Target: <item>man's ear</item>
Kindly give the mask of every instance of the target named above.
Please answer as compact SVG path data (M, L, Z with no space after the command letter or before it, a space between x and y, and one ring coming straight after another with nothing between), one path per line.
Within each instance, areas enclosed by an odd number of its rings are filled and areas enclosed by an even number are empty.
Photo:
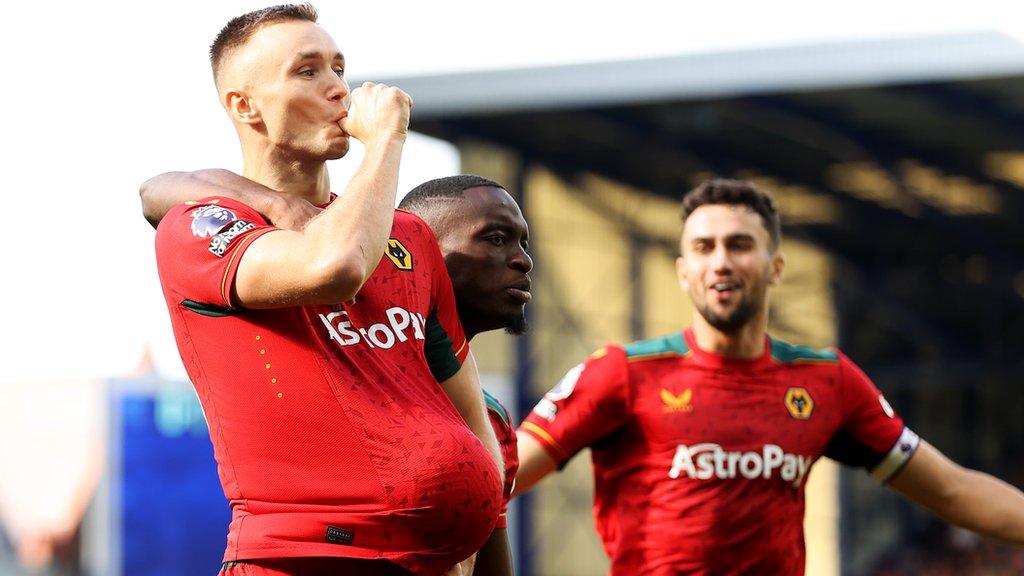
M678 281L681 288L685 293L689 293L689 283L685 275L685 262L683 257L679 256L676 260L675 263Z
M228 113L234 121L244 124L252 125L261 122L261 116L258 108L253 101L252 97L244 91L240 90L229 90L224 93L222 97L222 102Z
M782 252L780 251L773 255L771 264L772 268L769 280L769 285L774 286L778 285L781 282L785 266L785 258Z

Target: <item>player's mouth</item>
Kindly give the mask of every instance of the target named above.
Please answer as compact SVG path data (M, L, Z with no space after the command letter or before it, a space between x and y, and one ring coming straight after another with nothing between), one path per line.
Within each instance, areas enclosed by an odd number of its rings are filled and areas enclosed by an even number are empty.
M710 292L718 297L719 300L725 300L736 294L741 287L739 283L734 281L721 281L713 283L708 287Z
M506 288L506 293L510 295L514 299L518 300L524 304L528 303L532 299L532 295L530 291L531 287L531 281L528 279Z
M345 136L349 136L347 133L341 125L342 120L346 119L348 115L347 110L342 110L339 114L335 116L331 122L333 125L338 127Z

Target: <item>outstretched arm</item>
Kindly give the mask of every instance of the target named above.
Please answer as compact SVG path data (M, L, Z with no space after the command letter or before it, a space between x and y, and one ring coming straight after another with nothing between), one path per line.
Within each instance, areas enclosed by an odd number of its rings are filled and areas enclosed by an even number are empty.
M582 449L625 425L631 414L631 387L627 356L623 348L618 346L608 346L598 350L582 363L570 369L563 377L538 403L520 425L517 431L519 467L517 471L513 495L525 493L544 477L557 470Z
M192 172L167 172L151 178L142 184L139 191L145 219L155 228L170 209L182 203L212 196L221 196L235 199L255 209L277 227L293 230L302 230L308 221L322 211L305 200L281 195L266 187L228 170L218 169L205 169Z
M1024 544L1024 493L1010 484L984 473L962 467L951 461L935 448L921 440L920 446L903 469L890 480L889 485L903 496L934 513L945 521L990 537L1018 544Z
M517 432L517 438L519 467L516 474L515 485L513 489L513 497L526 492L545 477L557 469L558 464L545 447L532 436L522 432Z

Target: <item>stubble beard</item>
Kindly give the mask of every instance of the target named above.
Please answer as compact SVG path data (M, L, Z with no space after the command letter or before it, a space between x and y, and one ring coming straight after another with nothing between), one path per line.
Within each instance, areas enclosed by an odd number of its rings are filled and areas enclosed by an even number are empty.
M699 314L714 328L725 334L735 334L743 328L760 312L760 307L753 298L743 298L735 309L723 315L712 310L706 299L697 309Z
M350 135L349 137L345 137L344 142L338 154L330 159L340 159L347 155L350 149L351 143L350 139Z
M529 326L525 316L525 311L523 311L509 316L506 323L505 332L511 335L518 336L528 332Z
M322 152L319 155L321 161L337 160L346 156L350 150L350 137L345 139L342 143L335 145L329 142L324 144Z

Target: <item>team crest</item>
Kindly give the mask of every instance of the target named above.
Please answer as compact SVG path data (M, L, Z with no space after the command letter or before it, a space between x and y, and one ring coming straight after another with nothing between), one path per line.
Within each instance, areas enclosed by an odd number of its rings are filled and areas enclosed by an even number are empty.
M807 390L801 387L792 387L787 390L785 397L785 404L792 417L797 419L804 420L809 419L814 409L814 402Z
M660 396L663 404L663 412L668 413L686 412L687 413L692 412L693 408L691 402L693 394L691 389L686 389L678 395L676 395L666 389L662 388L660 392Z
M398 269L407 271L413 269L413 262L412 255L398 239L389 238L386 254L389 259L393 262Z

